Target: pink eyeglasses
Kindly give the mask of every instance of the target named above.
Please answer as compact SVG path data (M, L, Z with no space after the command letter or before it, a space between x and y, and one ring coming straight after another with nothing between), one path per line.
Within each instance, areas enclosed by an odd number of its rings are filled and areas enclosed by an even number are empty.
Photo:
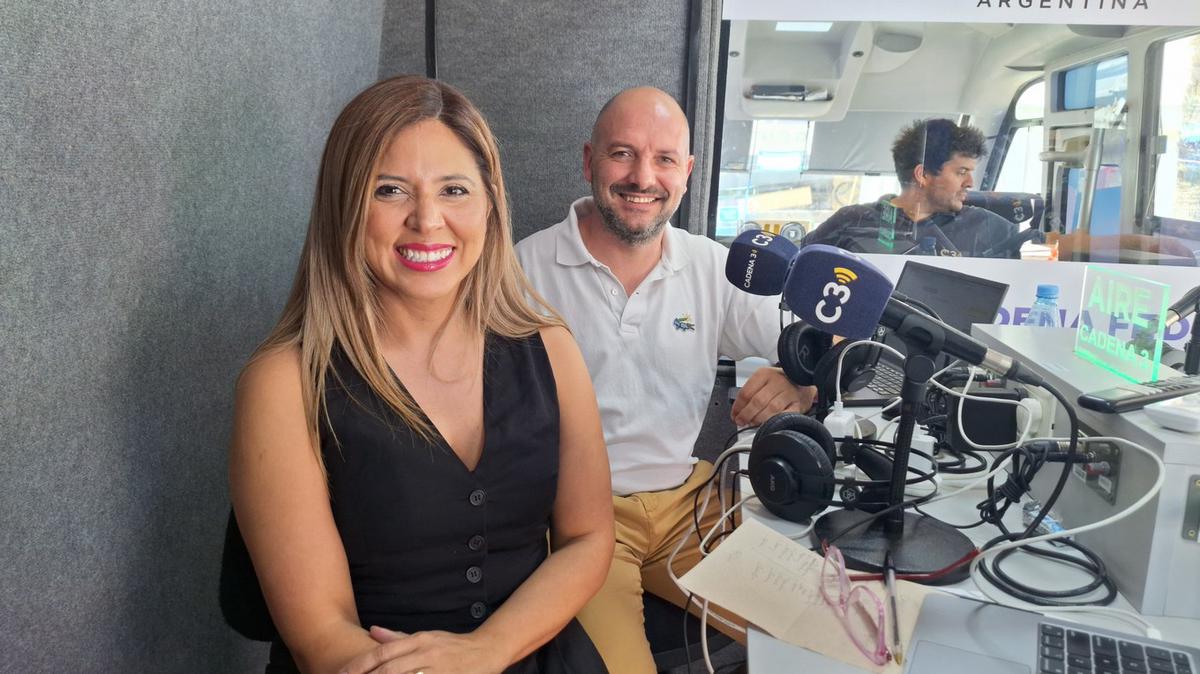
M823 598L834 610L851 640L864 656L877 665L884 665L892 655L885 644L885 612L882 600L865 585L858 584L852 585L847 575L844 559L840 550L835 546L829 545L825 552L821 576L821 593Z

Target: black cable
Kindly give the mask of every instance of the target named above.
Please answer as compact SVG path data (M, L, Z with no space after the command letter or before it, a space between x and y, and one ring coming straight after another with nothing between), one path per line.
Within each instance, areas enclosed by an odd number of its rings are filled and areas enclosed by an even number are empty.
M987 460L977 452L973 450L958 451L943 442L940 446L942 453L952 455L953 459L949 461L941 461L937 462L938 471L947 474L965 475L986 472L988 468ZM967 465L967 458L976 461L975 465Z
M1116 596L1115 586L1107 576L1103 562L1089 549L1073 541L1063 539L1062 543L1077 550L1083 555L1083 559L1055 551L1031 547L1023 548L1025 552L1077 567L1092 577L1092 581L1080 587L1063 590L1041 590L1015 580L1000 568L1000 561L1018 549L1007 550L997 555L989 565L986 559L980 563L980 573L998 589L1026 602L1048 606L1058 605L1109 604ZM1044 453L1034 452L1027 446L1008 451L996 458L993 468L1010 456L1015 457L1009 479L997 490L989 483L989 498L979 504L981 519L996 525L1007 537L1012 535L1002 521L1005 512L1030 490L1032 479L1046 462ZM1106 597L1095 601L1079 602L1059 601L1089 594L1101 587L1106 587Z
M685 657L688 673L691 674L691 656L688 635L688 623L687 619L689 615L689 610L694 598L694 593L689 593L684 607L683 628L683 638Z
M914 499L889 506L862 519L842 529L829 538L822 542L830 546L847 533L872 522L899 509L913 507L924 504L932 499L936 495L936 491L931 493Z
M1047 383L1042 386L1058 399L1067 411L1070 423L1070 442L1067 454L1067 461L1052 493L1043 507L1020 538L1028 538L1044 518L1052 505L1056 502L1069 475L1070 466L1075 456L1078 436L1078 418L1073 408L1059 391ZM899 509L915 507L930 501L936 494L932 493L918 498L891 505L840 530L824 542L828 544L832 544L849 532L866 525L881 517ZM981 551L1005 541L1017 539L1015 534L1010 534L990 540L980 547ZM989 480L989 490L993 481Z
M1029 547L1014 548L1000 553L990 563L985 557L980 563L981 574L998 589L1023 601L1044 606L1073 606L1111 603L1115 599L1116 589L1102 561L1093 551L1074 541L1059 538L1062 543L1085 555L1082 559L1052 550ZM1059 498L1078 453L1078 417L1073 407L1058 390L1044 382L1043 387L1057 399L1067 413L1070 423L1069 443L1058 480L1037 514L1021 533L1009 532L1001 520L1005 512L1028 491L1033 477L1046 462L1045 455L1025 447L1009 450L996 457L993 468L1010 456L1014 458L1009 479L997 489L992 478L988 482L988 499L979 505L981 517L989 519L1002 531L1002 535L992 539L980 547L981 552L1006 542L1025 540L1034 536L1038 527ZM1000 561L1018 550L1075 566L1092 576L1092 581L1082 586L1065 590L1044 590L1017 581L998 567ZM1089 594L1103 586L1106 595L1100 599L1069 601L1064 600Z
M839 531L823 542L828 545L833 543L849 532L871 522L900 508L914 507L925 503L932 499L937 493L936 489L930 493L912 500L906 501L886 507ZM937 472L936 464L934 469L928 472L909 466L907 471L917 474L916 478L906 478L905 484L910 486L927 482L933 482ZM853 439L853 441L864 447L881 446L884 456L890 456L889 450L894 451L894 443L884 441ZM911 450L909 451L930 459L932 464L932 457L922 452ZM881 451L872 449L871 451Z
M933 318L939 321L944 322L934 309L924 302L910 296L906 296L902 301L907 304L912 306Z
M929 518L937 519L947 525L956 529L964 530L978 527L988 523L981 519L978 521L970 524L962 525L946 522L926 512L919 507L921 506L914 506L913 509L917 513Z
M996 555L989 566L987 559L980 563L980 573L992 584L1006 593L1028 603L1044 606L1110 605L1115 599L1117 594L1115 584L1108 575L1104 563L1094 551L1070 539L1058 539L1061 543L1076 550L1085 557L1081 558L1057 551L1029 546L1021 548L1007 550ZM1015 580L1000 568L1001 561L1019 550L1078 568L1091 577L1091 581L1079 587L1062 590L1047 590L1033 587ZM1091 600L1065 601L1088 595L1101 587L1105 588L1105 596Z

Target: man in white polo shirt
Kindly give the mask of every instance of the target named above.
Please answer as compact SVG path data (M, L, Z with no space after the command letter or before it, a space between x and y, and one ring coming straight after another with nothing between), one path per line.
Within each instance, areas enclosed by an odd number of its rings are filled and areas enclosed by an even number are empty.
M723 278L726 249L712 240L667 225L686 190L693 163L685 114L673 99L659 89L637 88L621 92L603 107L584 149L584 175L594 194L572 204L566 219L521 241L516 251L535 289L564 316L580 346L595 384L612 470L617 547L607 583L579 616L613 673L655 672L641 617L643 588L683 606L686 600L669 579L665 562L679 540L692 528L693 495L713 472L713 466L690 455L704 419L720 355L735 359L758 355L774 360L779 328L778 299L744 294ZM733 420L740 425L757 425L780 411L808 409L813 390L793 386L778 368L762 368L745 384L733 406ZM675 559L675 572L680 575L700 560L695 537Z

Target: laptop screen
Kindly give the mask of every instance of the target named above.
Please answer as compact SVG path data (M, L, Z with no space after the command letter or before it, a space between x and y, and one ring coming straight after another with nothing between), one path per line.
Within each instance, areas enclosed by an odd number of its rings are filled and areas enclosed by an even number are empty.
M908 260L894 289L900 293L925 303L936 312L942 321L966 334L970 334L972 323L993 323L1009 288L1008 284L997 282L935 266ZM884 342L904 352L904 343L889 332Z

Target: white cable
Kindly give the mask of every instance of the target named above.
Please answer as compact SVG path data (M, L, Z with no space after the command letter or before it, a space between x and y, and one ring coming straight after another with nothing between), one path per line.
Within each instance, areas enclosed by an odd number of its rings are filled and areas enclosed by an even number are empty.
M709 601L705 599L702 605L700 633L700 639L704 661L709 674L715 674L715 669L712 663L709 650L707 636L707 620L709 613L708 607Z
M999 445L981 445L974 442L968 437L963 421L963 410L965 406L960 402L957 407L957 424L961 438L970 446L975 449L988 451L1012 449L1023 444L1032 426L1032 416L1027 416L1026 422L1015 443ZM946 393L962 400L970 400L1014 406L1021 406L1019 401L1000 399L969 395L967 392L974 379L977 369L974 365L968 368L968 379L962 392L956 391L947 387L931 378L929 383Z
M669 577L683 594L692 594L682 586L673 568L674 560L690 538L696 527L692 527L680 540L670 554L667 561L667 569ZM721 514L713 528L700 542L699 550L702 556L706 555L704 547L712 534L718 527L723 527L726 517L754 495L748 495L741 499L733 506ZM713 485L710 481L705 488L704 498L696 517L697 521L702 519L711 499ZM746 452L736 445L720 453L714 465L715 470L719 470L727 458L732 454ZM728 627L744 633L746 629L717 614L712 614L715 619ZM699 537L701 532L696 532Z
M1158 474L1152 487L1138 499L1123 510L1097 522L1021 540L1004 543L983 551L971 561L969 569L970 576L979 591L997 604L1025 610L1048 613L1082 613L1111 614L1116 618L1132 622L1140 626L1148 637L1161 639L1161 632L1141 616L1131 611L1106 607L1081 606L1061 607L1047 607L1020 601L1004 595L995 595L989 592L990 583L982 583L979 578L978 567L985 557L993 556L1001 552L1037 543L1071 536L1107 526L1128 516L1139 509L1157 495L1165 479L1165 466L1160 458L1147 448L1122 438L1109 437L1080 438L1080 444L1100 441L1117 442L1141 452L1150 457L1158 468ZM1047 438L1051 440L1069 440L1069 438Z
M673 568L674 559L690 537L694 527L680 540L667 559L668 575L682 593L701 598L701 640L702 652L709 674L714 674L707 643L707 623L709 615L728 627L743 633L747 630L742 627L718 614L709 612L707 599L689 591L683 587ZM723 512L708 533L701 538L698 548L702 556L706 556L705 547L712 537L719 529L723 530L726 517L755 496L751 494L742 498L727 510ZM709 483L706 487L705 498L696 519L701 519L708 506L713 485ZM720 462L732 449L718 457L718 467Z
M901 404L901 398L897 397L875 412L863 418L862 421L866 421L882 415L885 412ZM881 438L883 434L877 432L875 437Z
M853 342L842 349L838 356L835 378L835 403L841 401L841 388L840 384L842 375L843 361L848 351L853 348L864 345L872 345L877 346L890 352L902 359L906 356L891 346L869 339L864 339Z
M877 416L881 416L885 412L901 404L902 400L897 397L875 412L863 418L864 421L872 419ZM930 382L936 384L936 378L958 365L960 361L956 360L945 367L939 370L930 376ZM875 434L877 438L882 439L883 435L882 429ZM895 420L894 419L882 428L887 429ZM868 339L863 341L850 346L854 346L860 343L868 343ZM895 352L890 346L882 345L886 348ZM840 382L840 372L838 377Z
M714 672L707 643L707 620L710 615L726 625L735 629L740 632L745 633L745 629L725 619L720 615L709 612L709 601L701 596L702 601L701 624L701 637L702 653L710 674ZM699 549L702 555L707 555L704 551L714 534L721 529L726 517L752 499L758 499L756 495L750 494L745 496L723 513L717 523L702 537ZM808 536L812 529L814 522L800 532L786 536L793 540ZM674 577L670 558L667 565L669 573L678 585L678 580Z

